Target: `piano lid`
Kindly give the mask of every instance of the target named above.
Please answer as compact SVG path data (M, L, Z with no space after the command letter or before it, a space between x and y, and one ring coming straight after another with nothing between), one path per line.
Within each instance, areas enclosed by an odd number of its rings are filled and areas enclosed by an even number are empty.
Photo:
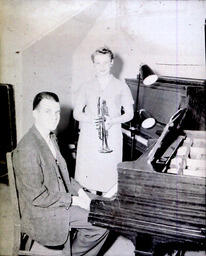
M159 151L165 151L168 147L170 144L178 134L177 130L181 127L181 123L186 112L186 108L181 108L173 114L166 125L161 135L157 141L154 146L151 150L148 155L148 162L152 163L152 162L154 159L159 157Z

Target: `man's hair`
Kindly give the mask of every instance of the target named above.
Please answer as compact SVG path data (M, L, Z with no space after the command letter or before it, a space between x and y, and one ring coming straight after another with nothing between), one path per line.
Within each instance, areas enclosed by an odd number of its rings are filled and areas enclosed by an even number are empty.
M100 47L102 48L99 48L96 50L94 52L91 56L91 58L94 64L94 57L98 54L109 54L111 61L114 59L114 54L113 53L109 48L105 47Z
M46 92L41 92L36 95L33 101L33 110L35 110L43 99L47 99L52 100L56 102L59 102L59 98L58 97L55 93L51 92L50 92L44 91Z

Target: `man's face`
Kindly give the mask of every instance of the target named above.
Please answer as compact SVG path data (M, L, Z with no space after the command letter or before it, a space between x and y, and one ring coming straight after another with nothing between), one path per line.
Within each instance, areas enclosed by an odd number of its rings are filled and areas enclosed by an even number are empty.
M105 76L109 74L110 73L110 69L112 65L112 60L111 62L110 55L108 54L96 54L94 57L94 65L96 73L99 76Z
M37 108L33 111L35 122L36 125L46 131L50 132L55 130L59 122L60 118L60 106L59 102L57 102L51 99L42 99Z

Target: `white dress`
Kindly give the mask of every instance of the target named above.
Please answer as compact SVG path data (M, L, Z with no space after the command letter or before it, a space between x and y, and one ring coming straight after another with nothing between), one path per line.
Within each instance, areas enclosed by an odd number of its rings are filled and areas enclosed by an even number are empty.
M108 153L100 153L99 150L101 147L101 141L98 136L98 132L93 122L80 121L80 132L77 149L77 154L75 175L75 179L82 185L90 190L96 190L106 192L117 182L117 164L122 161L122 137L121 124L119 123L112 126L108 131L108 145L112 152ZM84 115L90 120L97 118L98 110L97 106L99 97L106 101L109 116L112 118L117 117L121 115L121 107L133 104L133 99L129 88L126 84L111 76L108 84L105 89L101 92L99 83L96 78L81 87L75 106L80 107L85 106Z

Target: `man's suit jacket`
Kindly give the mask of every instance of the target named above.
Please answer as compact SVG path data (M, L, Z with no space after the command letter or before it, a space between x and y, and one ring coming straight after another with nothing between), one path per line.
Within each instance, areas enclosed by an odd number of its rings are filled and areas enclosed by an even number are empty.
M21 220L25 231L31 238L45 245L50 245L55 246L65 243L69 232L69 208L71 204L71 195L76 195L80 185L73 179L70 181L69 175L66 164L62 156L59 153L58 161L58 165L46 142L34 125L22 139L19 143L13 154L13 161L20 201Z

